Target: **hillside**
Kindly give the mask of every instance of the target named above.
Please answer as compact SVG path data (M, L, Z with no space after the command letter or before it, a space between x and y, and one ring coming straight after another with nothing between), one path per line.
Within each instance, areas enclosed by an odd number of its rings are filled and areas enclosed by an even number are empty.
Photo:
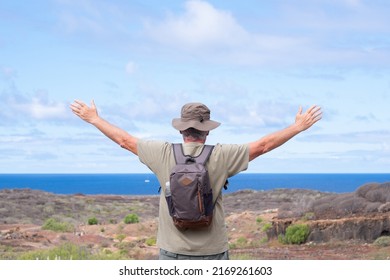
M378 185L362 188L351 194L322 193L317 191L280 189L269 191L258 191L246 190L224 195L224 202L232 259L386 259L390 257L390 248L386 246L381 247L374 244L375 238L389 234L388 223L389 213L386 205L389 201L385 194L390 187L386 184L380 194L372 195L369 190L378 189ZM0 190L0 259L33 258L51 258L48 254L59 248L64 251L63 245L70 250L84 251L84 258L104 259L108 258L141 259L157 259L158 250L155 245L155 237L158 224L158 196L80 195L59 195L26 189ZM286 245L278 242L278 234L284 234L288 225L298 221L308 223L312 229L307 244L297 245ZM367 230L374 225L364 218L373 215L382 216L381 230L369 239L364 239L358 234L365 225ZM43 230L42 226L49 219L53 219L71 227L69 230ZM139 223L127 224L123 222L124 217L131 212L139 217ZM360 197L374 204L372 197L380 197L380 204L376 203L376 207L362 207L363 203ZM345 205L346 201L355 201L347 205L361 205L355 208L348 207L349 212L343 212L334 205ZM350 236L341 234L347 224L356 225L347 229L356 232ZM88 225L89 218L95 218L98 224ZM357 226L355 220L360 217L361 227ZM332 236L337 231L339 235Z

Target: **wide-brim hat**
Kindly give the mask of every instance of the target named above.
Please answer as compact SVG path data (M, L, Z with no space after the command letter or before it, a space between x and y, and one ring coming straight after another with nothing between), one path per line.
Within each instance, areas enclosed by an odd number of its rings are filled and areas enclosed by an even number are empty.
M210 119L210 109L205 105L201 103L187 103L182 107L181 114L181 118L176 118L172 120L172 124L174 128L180 131L183 131L189 128L194 128L201 131L209 131L218 127L221 123L211 120Z

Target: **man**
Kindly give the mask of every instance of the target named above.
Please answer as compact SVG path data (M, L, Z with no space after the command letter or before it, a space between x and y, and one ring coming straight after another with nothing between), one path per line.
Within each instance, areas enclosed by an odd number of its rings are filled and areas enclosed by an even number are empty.
M83 120L93 125L109 138L121 146L138 156L141 162L148 166L156 175L163 189L160 197L159 214L159 227L157 237L157 244L160 249L160 259L229 259L228 252L228 243L221 191L226 179L246 169L249 162L261 155L270 151L280 146L321 119L322 115L320 107L314 105L303 114L301 106L296 116L294 124L286 128L247 144L216 144L207 163L207 168L210 175L210 182L213 190L215 205L212 223L207 228L181 230L176 228L169 213L167 203L164 195L166 182L168 182L171 169L175 165L175 161L171 143L155 141L148 141L139 139L99 117L93 100L90 107L77 99L71 106L72 111ZM220 123L210 119L210 109L202 103L187 103L182 108L180 118L173 119L172 124L183 136L183 150L186 155L196 156L200 154L210 131L218 127Z

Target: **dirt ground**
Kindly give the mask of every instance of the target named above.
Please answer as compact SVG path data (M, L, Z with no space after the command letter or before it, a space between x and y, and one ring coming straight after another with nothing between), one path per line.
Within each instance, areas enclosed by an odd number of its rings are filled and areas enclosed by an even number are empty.
M284 245L275 240L267 240L262 227L272 219L273 214L265 213L244 212L227 216L227 224L229 232L229 241L231 246L230 253L232 259L284 260L288 259L303 260L307 259L314 260L358 260L381 259L390 259L390 248L383 248L370 244L352 241L348 242L331 242L319 244L312 243L300 245ZM129 251L129 257L133 259L158 259L158 249L155 244L147 245L146 240L155 236L157 229L157 219L153 219L139 223L127 225L123 224L111 225L81 225L77 231L69 233L44 230L39 225L17 224L0 225L0 232L3 237L0 241L1 247L6 248L12 247L14 252L22 252L54 248L64 242L85 246L97 251L105 250L118 251L118 244L126 244ZM255 221L262 218L261 223Z
M99 256L122 253L115 256L127 259L158 259L158 249L155 244L155 240L158 224L157 213L158 197L81 196L58 196L32 192L24 193L23 197L29 200L29 205L35 209L41 204L44 210L36 213L49 211L47 205L62 207L53 210L52 215L58 217L63 217L71 215L63 209L69 208L74 210L77 204L78 216L71 219L76 228L71 232L58 232L42 229L43 220L47 215L30 217L27 212L35 213L33 210L23 209L24 216L20 216L21 198L10 192L0 203L7 199L7 209L17 217L23 223L18 223L9 216L3 218L3 222L0 221L0 259L14 259L27 252L49 250L65 243L69 243L86 248ZM273 218L277 215L280 202L280 194L244 192L227 195L224 199L231 259L257 259L280 260L290 259L301 260L309 259L314 260L351 260L390 259L390 247L379 247L373 244L355 241L336 241L324 243L308 243L301 245L283 245L276 239L268 240L265 229L270 226ZM138 212L140 219L139 223L126 224L119 217L130 210ZM96 225L87 225L86 218L91 212L100 213L99 219L100 223ZM20 207L13 210L8 207ZM16 201L14 206L12 198ZM257 202L260 198L262 203ZM318 192L313 195L318 196Z

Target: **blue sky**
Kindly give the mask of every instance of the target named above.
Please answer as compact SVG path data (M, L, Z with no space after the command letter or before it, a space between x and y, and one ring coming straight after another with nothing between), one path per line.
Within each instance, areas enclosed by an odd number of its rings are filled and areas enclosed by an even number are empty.
M313 104L321 105L324 118L311 129L301 134L283 146L251 162L248 172L293 172L312 173L335 172L390 172L390 156L390 2L383 0L357 0L241 1L223 0L163 1L141 0L137 1L63 0L11 1L3 0L0 6L0 173L118 173L149 172L135 156L118 147L95 129L72 114L68 106L75 98L89 103L93 98L101 116L137 137L178 142L181 136L171 126L171 119L179 116L181 107L185 102L200 101L210 106L213 118L223 124L209 135L209 143L247 143L291 124L300 105L306 109Z

